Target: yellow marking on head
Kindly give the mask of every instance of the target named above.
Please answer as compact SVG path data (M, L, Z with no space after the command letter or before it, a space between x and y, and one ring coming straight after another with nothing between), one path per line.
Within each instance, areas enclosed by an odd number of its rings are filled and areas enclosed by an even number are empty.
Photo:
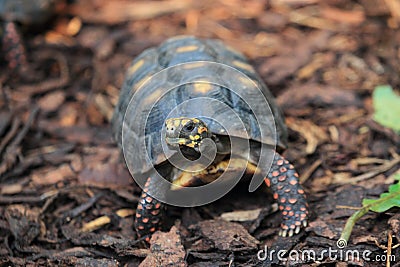
M145 105L149 105L156 102L158 98L162 96L162 94L163 90L155 90L155 91L146 97L143 101L143 102Z
M191 120L195 123L199 123L200 121L196 118L194 118Z
M211 90L213 88L211 84L207 83L197 82L192 86L194 86L194 90L196 93L200 93L205 94Z
M190 140L195 140L195 137L192 135L189 136Z
M172 119L167 119L165 122L167 128L172 128L174 125L174 120Z
M195 135L194 138L196 140L200 139L200 135Z
M128 76L132 76L139 68L143 66L144 62L144 59L140 59L142 60L137 61L135 64L128 68Z
M177 127L181 125L181 120L177 119L175 120L173 120L173 124L176 128Z
M182 125L185 125L191 120L187 119L182 119L181 122Z
M252 66L244 62L238 60L234 60L232 63L234 66L239 68L242 69L246 70L250 72L254 72L254 70Z
M188 45L190 46L186 46L178 47L176 50L177 53L182 53L187 52L194 51L199 49L199 47L194 45Z
M194 148L195 144L196 143L192 141L192 143L189 143L185 145L192 148Z
M186 144L186 140L184 138L180 138L182 139L179 139L178 144L181 145L185 145Z
M182 67L185 69L189 69L200 68L205 66L205 62L192 62L188 63L185 63Z
M205 127L199 127L198 130L199 135L200 134L204 132L207 132L207 128Z

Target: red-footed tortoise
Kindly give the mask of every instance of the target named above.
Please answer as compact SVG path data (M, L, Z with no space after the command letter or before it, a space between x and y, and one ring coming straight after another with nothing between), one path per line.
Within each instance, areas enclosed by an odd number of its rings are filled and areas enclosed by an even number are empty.
M264 125L276 129L276 147L271 157L271 167L263 180L272 191L274 199L278 202L283 219L280 236L291 236L307 225L308 209L305 193L299 182L297 173L292 165L277 152L286 149L287 133L283 117L277 106L271 93L246 60L244 56L216 40L204 40L189 36L180 36L167 40L158 47L148 49L139 55L132 63L128 71L112 121L115 138L120 146L134 146L135 141L144 140L147 149L134 148L129 156L140 162L144 161L142 155L147 154L150 160L132 169L133 175L147 176L136 212L135 225L138 235L149 240L149 236L160 227L165 204L154 198L158 181L154 177L156 171L175 185L184 186L196 186L214 181L226 170L229 160L233 169L245 167L247 173L257 173L257 159L260 155L261 143L259 124L251 108L262 114L272 111L273 119L268 118ZM175 66L186 66L189 72L178 72L164 79L183 79L186 75L208 77L220 75L215 70L207 67L208 62L218 63L238 70L256 83L269 105L270 109L253 97L254 103L247 104L233 91L219 85L203 83L199 84L183 84L171 91L164 86L165 81L153 75ZM250 143L250 158L244 158L229 151L232 143L245 137L237 135L235 130L231 133L235 138L230 140L226 131L218 124L201 115L205 107L198 105L186 105L184 113L179 110L171 117L171 110L187 100L198 97L206 97L220 101L243 119L248 135L247 139ZM211 165L201 171L193 172L182 171L168 161L161 148L160 143L164 142L171 151L179 151L189 160L197 159L202 150L204 140L211 140L217 145L217 155ZM139 90L145 90L143 98L138 100L138 105L151 105L158 97L158 102L146 119L145 131L139 131L141 121L129 117L133 114L126 114L131 99ZM232 119L224 110L216 110L216 106L210 105L206 108L222 118L222 124ZM238 93L250 91L248 82L243 79L237 79ZM155 86L142 89L143 85L147 79L152 79ZM130 133L123 145L122 133L123 128ZM140 112L139 107L131 109L131 112ZM140 117L148 114L135 114Z

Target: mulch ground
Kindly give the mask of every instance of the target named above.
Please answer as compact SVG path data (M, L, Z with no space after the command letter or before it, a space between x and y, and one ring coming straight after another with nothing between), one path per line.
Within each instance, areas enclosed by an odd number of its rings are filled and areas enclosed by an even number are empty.
M373 121L372 92L377 85L387 84L400 89L400 2L396 0L301 0L197 1L193 0L129 1L86 0L61 3L54 16L45 26L22 28L28 51L29 69L24 75L13 73L2 62L0 77L0 266L40 266L47 265L94 266L163 266L267 266L280 264L292 266L400 266L400 217L397 209L380 214L370 212L356 224L346 251L359 251L360 258L341 256L337 253L330 257L322 250L337 249L336 243L347 219L361 204L363 197L374 198L387 190L400 166L400 136ZM191 34L206 38L218 38L246 55L274 94L285 115L289 131L289 148L284 154L298 169L307 194L312 212L308 228L292 238L278 238L280 217L264 187L250 194L246 185L237 187L225 197L209 205L193 208L169 208L163 231L154 235L149 249L138 239L132 225L140 189L133 181L111 136L110 121L126 69L132 59L146 48L156 45L169 37L182 34ZM316 259L290 257L289 251L315 251ZM289 252L260 260L256 255L267 247L268 252L282 250ZM390 263L383 260L391 253L394 257ZM368 259L360 257L369 250Z

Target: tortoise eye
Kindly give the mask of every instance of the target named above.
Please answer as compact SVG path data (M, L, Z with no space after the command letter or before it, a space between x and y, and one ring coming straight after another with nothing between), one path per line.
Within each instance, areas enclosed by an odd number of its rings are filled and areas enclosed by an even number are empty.
M194 130L194 126L191 122L190 124L185 125L184 129L187 131L193 131Z

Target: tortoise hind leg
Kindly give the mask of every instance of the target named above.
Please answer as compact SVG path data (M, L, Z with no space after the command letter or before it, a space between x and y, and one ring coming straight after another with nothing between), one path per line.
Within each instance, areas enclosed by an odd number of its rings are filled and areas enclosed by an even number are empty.
M147 242L149 242L151 234L160 229L164 208L164 204L154 198L150 195L150 191L153 187L153 180L150 176L147 181L140 197L136 211L135 220L134 224L139 238L144 237Z
M291 236L298 233L302 227L307 226L308 206L305 193L299 182L298 178L299 176L293 165L279 154L276 151L270 171L265 179L265 183L270 187L273 192L273 196L278 202L283 218L279 235L284 236Z
M2 37L2 46L6 61L8 62L8 67L12 70L16 70L20 71L27 66L26 52L22 40L21 35L17 29L17 25L13 22L4 22L4 31Z

